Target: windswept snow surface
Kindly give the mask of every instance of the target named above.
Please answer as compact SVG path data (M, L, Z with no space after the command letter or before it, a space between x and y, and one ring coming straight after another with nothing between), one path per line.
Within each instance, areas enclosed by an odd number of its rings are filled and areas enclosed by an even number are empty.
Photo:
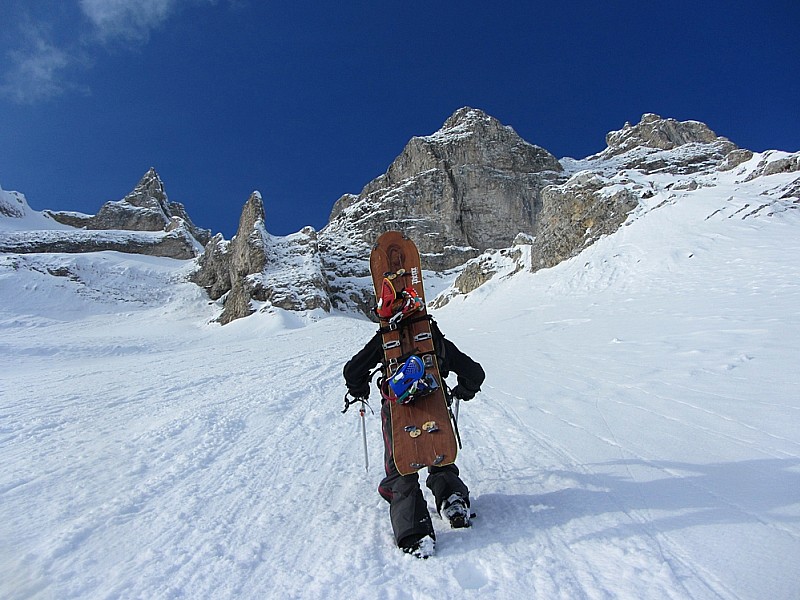
M436 517L437 553L423 562L393 548L387 507L374 491L383 471L379 416L367 416L370 471L365 473L358 413L342 414L341 366L374 332L373 324L352 316L264 312L223 327L209 323L216 310L194 285L179 282L189 263L116 254L0 256L0 598L335 598L792 599L799 598L800 522L800 210L730 218L746 202L702 190L679 202L655 196L616 233L554 269L494 280L435 314L447 336L483 364L489 377L477 399L461 405L461 469L478 515L471 530L451 530Z

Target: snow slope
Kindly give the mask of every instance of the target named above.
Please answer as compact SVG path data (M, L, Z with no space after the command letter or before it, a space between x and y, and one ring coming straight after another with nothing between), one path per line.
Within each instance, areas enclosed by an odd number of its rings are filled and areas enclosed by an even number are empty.
M0 186L0 232L9 231L52 230L73 230L73 228L59 223L42 212L31 209L24 195L18 192L4 190Z
M182 278L190 263L117 254L0 256L0 598L601 598L796 599L800 594L795 572L800 556L800 378L800 214L789 205L742 218L760 199L745 188L735 188L732 175L715 186L678 194L659 191L619 231L554 269L499 277L435 313L447 336L482 363L489 375L482 393L461 407L462 450L459 463L478 515L472 530L450 530L436 518L438 554L425 562L410 558L392 546L387 507L374 491L382 473L379 417L367 417L370 472L365 473L357 412L341 413L341 364L371 336L374 325L351 315L267 311L222 327L208 323L218 309Z

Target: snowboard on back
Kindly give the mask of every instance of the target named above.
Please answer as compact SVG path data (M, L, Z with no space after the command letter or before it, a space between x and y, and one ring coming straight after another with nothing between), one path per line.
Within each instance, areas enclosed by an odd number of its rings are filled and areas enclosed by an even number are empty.
M389 231L379 237L370 254L370 267L377 300L377 313L380 319L384 356L384 371L380 391L391 407L393 454L398 473L408 475L426 467L447 465L455 462L458 447L452 424L434 348L429 317L427 313L419 252L414 242L397 231Z

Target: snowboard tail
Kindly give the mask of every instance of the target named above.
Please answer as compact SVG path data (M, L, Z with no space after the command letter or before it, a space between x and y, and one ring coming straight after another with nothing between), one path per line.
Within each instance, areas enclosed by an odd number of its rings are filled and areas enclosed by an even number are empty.
M382 385L383 400L390 403L394 463L400 475L408 475L426 467L447 465L455 462L458 448L435 352L429 317L426 310L424 288L419 252L414 242L398 231L389 231L379 237L371 253L370 265L378 306L384 353L384 381L389 383L410 357L417 356L424 366L424 384L420 393L397 397L390 385ZM395 293L394 301L386 291L391 288Z

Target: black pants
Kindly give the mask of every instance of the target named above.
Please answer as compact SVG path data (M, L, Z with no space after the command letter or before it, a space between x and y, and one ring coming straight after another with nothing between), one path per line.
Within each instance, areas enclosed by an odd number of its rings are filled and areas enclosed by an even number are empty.
M384 463L386 475L380 483L378 492L390 505L390 517L396 542L400 547L408 537L418 538L427 535L433 536L434 532L426 502L419 484L418 473L403 476L399 474L394 463L390 406L388 402L383 402L381 409L382 427L384 442ZM454 493L459 492L469 504L469 490L459 477L459 471L455 464L429 468L426 485L433 493L435 499L437 511L441 509L443 503Z

